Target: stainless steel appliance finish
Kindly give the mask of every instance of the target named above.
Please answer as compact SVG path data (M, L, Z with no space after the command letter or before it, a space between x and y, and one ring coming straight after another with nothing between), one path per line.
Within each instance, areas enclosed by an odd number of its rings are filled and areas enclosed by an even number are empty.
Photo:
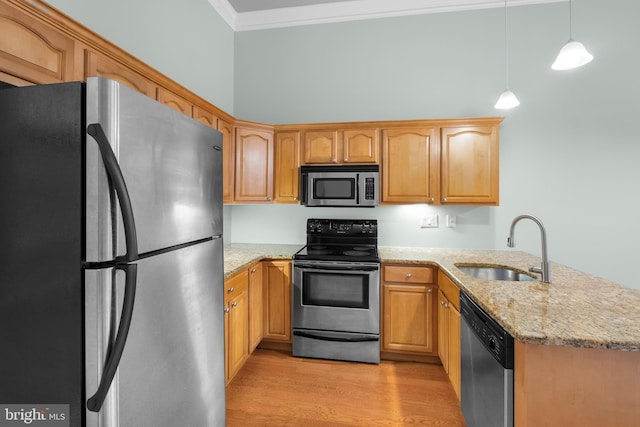
M373 220L341 220L309 219L307 223L307 246L299 251L294 257L293 288L292 304L293 310L293 356L380 363L380 265L377 250L377 222Z
M222 145L220 133L111 80L90 77L86 83L69 83L0 90L0 167L11 179L0 180L0 195L5 203L0 214L4 244L0 246L3 267L0 271L0 326L0 342L11 342L0 354L0 403L36 404L53 402L68 405L69 426L206 426L225 425L222 223Z
M300 180L301 204L308 206L351 207L373 207L378 204L379 196L379 165L303 165L301 169Z
M551 279L550 266L548 258L546 232L546 230L541 220L533 216L524 214L526 215L518 215L512 222L508 239L507 240L507 246L512 248L515 247L515 239L514 237L515 227L518 222L523 219L530 219L539 227L541 234L541 244L542 248L541 251L542 261L540 267L533 266L529 268L530 272L541 274L541 281L544 283L551 283Z
M462 411L466 422L469 427L480 427L493 426L512 427L514 423L513 370L513 338L463 292L460 293L461 318L461 401Z

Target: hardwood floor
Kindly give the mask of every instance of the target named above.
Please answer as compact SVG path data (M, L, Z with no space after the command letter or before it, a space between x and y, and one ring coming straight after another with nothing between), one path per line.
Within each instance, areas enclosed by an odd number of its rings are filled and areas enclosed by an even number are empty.
M257 349L227 388L227 426L399 426L410 425L460 427L465 425L457 398L442 366L409 362L394 362L384 361L379 365L296 358L287 353L271 350Z

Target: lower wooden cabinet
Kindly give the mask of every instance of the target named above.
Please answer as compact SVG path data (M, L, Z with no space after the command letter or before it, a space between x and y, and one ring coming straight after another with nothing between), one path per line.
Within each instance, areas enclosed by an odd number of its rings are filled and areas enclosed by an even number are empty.
M444 272L438 271L438 283L439 287L438 296L438 355L458 397L460 400L460 375L461 371L460 358L460 324L459 289L449 278Z
M292 262L288 260L263 261L264 276L264 335L263 339L266 340L291 343L291 274Z
M248 289L249 287L249 351L251 354L263 339L263 319L264 315L263 290L263 272L262 263L258 262L249 268Z
M435 354L436 349L435 336L435 324L436 320L435 303L437 288L433 279L433 267L405 265L383 265L383 305L382 328L382 351L403 352L426 354Z
M226 280L224 285L225 339L225 356L226 378L227 383L233 378L249 357L249 292L248 288L249 278L249 274L247 269L237 274Z

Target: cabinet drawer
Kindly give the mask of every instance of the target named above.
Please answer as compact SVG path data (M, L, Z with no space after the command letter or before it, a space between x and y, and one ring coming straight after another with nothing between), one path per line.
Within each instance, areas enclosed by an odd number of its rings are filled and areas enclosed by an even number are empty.
M387 282L410 283L433 283L433 268L429 267L423 267L403 265L384 265L383 281Z
M224 297L225 303L229 300L243 293L248 291L248 269L238 273L229 278L224 281Z
M452 305L459 311L460 309L459 305L460 293L460 289L446 274L439 270L438 273L438 284L439 288L443 293Z

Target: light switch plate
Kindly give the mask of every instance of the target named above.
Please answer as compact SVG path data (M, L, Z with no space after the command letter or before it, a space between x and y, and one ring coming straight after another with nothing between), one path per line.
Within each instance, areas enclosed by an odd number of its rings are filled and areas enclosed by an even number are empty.
M438 226L438 215L426 215L422 217L420 227L423 228L437 228Z
M446 226L449 228L455 228L457 225L457 217L454 215L447 215L446 218Z

